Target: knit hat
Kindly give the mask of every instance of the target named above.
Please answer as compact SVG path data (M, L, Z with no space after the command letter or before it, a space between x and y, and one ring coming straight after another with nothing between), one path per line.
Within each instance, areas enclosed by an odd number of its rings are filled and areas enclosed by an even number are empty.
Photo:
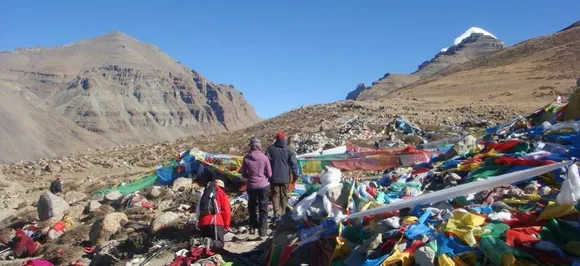
M223 181L221 180L217 180L215 181L217 185L223 188L225 188L225 185Z
M259 139L256 137L252 137L250 141L249 146L256 145L261 145L261 143L260 139Z
M279 131L276 136L277 141L278 140L282 140L286 139L286 137L284 133L285 132Z
M259 139L255 137L253 137L250 141L249 145L251 150L256 150L261 148L261 143Z
M16 231L15 235L18 237L26 235L26 232L24 230L20 229L16 229Z

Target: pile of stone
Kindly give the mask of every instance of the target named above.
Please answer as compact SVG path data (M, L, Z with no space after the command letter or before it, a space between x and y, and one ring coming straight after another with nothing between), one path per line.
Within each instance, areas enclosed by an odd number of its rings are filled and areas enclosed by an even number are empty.
M347 141L352 140L365 140L377 138L381 135L370 127L373 126L376 128L380 128L380 121L374 121L370 122L358 116L354 116L345 119L344 123L338 123L333 128L325 129L323 126L320 131L310 134L295 134L292 138L292 142L298 154L309 153L321 149L326 149L346 145Z
M30 224L40 224L41 228L40 233L48 235L48 241L42 245L58 244L60 246L71 246L78 243L67 243L72 240L90 242L92 246L108 246L103 250L96 251L101 255L113 251L117 246L121 249L123 243L137 239L181 239L189 241L183 230L185 226L196 220L194 204L199 193L199 188L189 178L180 178L174 182L173 187L164 187L154 186L139 192L123 195L116 190L99 197L90 198L86 194L76 191L69 191L62 195L55 195L49 192L45 192L41 194L36 204L26 203L25 205L33 210L35 214L24 220L23 212L31 210L15 207L0 211L0 222L4 225L17 223ZM65 232L55 232L52 228L56 223L69 219L65 217L69 217L75 221L73 227L67 227ZM85 230L85 235L72 237L80 231ZM148 247L154 246L150 242ZM7 198L7 194L2 197Z
M23 162L7 165L2 168L2 173L21 176L36 177L44 175L63 173L63 174L84 172L92 168L117 169L128 169L134 167L151 167L156 165L160 162L172 157L176 154L186 149L187 144L173 145L168 142L156 145L139 145L120 147L107 150L89 150L86 154L80 155L63 156L53 159L43 158L35 161Z

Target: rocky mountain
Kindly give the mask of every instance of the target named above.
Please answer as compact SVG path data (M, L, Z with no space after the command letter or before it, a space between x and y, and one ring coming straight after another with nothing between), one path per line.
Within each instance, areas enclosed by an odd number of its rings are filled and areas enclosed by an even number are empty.
M500 40L490 33L482 29L476 27L472 27L456 38L452 46L444 48L430 60L426 61L419 65L418 70L410 74L396 74L388 73L369 87L359 85L355 90L348 94L347 99L356 100L366 100L382 96L390 92L430 77L447 68L464 63L475 58L488 54L506 47Z
M564 31L574 28L580 27L580 21L578 21L574 23L567 27L562 30L563 31Z
M580 72L580 27L574 27L567 30L531 39L501 50L443 70L433 76L392 92L385 97L366 101L344 101L300 107L273 118L259 122L243 129L205 136L189 136L173 141L136 145L125 145L111 149L92 150L76 155L32 162L0 166L0 174L6 175L9 181L3 183L0 178L0 210L2 206L2 189L6 187L6 196L19 197L11 190L20 189L23 193L40 178L53 179L42 170L47 166L58 169L65 173L77 174L78 179L98 175L108 178L93 178L103 187L110 187L110 171L124 172L129 168L146 171L158 163L192 146L211 152L234 154L244 154L247 150L247 141L254 136L261 138L264 148L271 142L278 130L284 130L291 139L291 145L299 144L316 148L323 147L345 139L357 141L362 145L372 145L375 140L391 140L390 136L381 133L387 124L399 115L416 124L430 136L438 136L435 132L450 131L455 134L462 134L465 130L460 126L483 125L502 123L519 115L526 115L561 96L565 100L572 91L579 88L576 83ZM0 115L3 133L13 135L8 129L31 128L30 132L10 140L32 143L24 148L36 149L35 145L47 142L42 137L50 136L57 142L74 135L81 144L85 138L100 138L103 142L108 140L98 134L82 130L67 119L51 115L50 109L38 105L39 97L20 86L0 80ZM19 151L18 147L2 137L1 150ZM22 120L11 119L19 113L31 113ZM63 130L54 130L46 125L52 124ZM35 184L47 188L49 182ZM402 141L417 141L409 139L398 136ZM30 126L32 122L40 125ZM41 151L45 147L37 146ZM11 90L3 89L10 86Z
M301 107L276 117L263 121L241 131L227 132L207 138L195 140L196 145L203 149L218 152L245 151L245 144L250 137L255 136L262 138L263 143L272 140L277 130L284 130L291 136L300 133L303 141L306 136L311 136L312 143L323 137L336 139L347 120L354 118L367 126L365 130L380 132L385 125L398 115L402 116L426 130L440 129L442 125L474 124L479 121L485 121L491 124L501 123L520 115L527 115L560 96L564 99L577 88L576 82L580 75L580 27L572 27L567 30L544 36L540 36L474 59L464 63L448 67L429 77L420 80L379 97L365 101L342 101L326 104ZM383 80L397 82L404 80L404 76L388 74ZM370 90L363 84L359 84L358 90Z
M114 32L96 38L77 42L52 49L43 48L23 49L0 53L0 82L2 97L0 128L5 134L0 142L3 148L0 152L0 161L12 161L47 156L94 147L168 140L189 135L215 133L244 128L260 121L253 108L233 86L213 83L194 70L189 69L152 45L140 42L134 38L120 32Z

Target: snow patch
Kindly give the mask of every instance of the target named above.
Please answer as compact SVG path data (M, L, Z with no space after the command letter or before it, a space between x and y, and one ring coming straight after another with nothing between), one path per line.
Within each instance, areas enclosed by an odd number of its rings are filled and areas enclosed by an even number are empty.
M459 44L474 33L476 33L486 35L496 39L498 39L497 37L485 30L481 28L476 27L472 27L456 38L455 38L453 46L455 46ZM441 48L440 52L445 53L450 47L446 47L442 49Z
M457 45L461 43L462 41L470 36L474 33L476 33L486 35L496 39L498 38L494 36L494 35L483 29L476 27L472 27L470 28L454 40L454 45Z

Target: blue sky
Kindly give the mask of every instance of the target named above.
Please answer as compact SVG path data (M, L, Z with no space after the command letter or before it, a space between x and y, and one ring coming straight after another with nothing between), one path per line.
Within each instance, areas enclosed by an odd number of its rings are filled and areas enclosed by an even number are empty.
M198 71L214 82L232 84L243 93L261 117L271 117L302 105L331 102L342 99L361 82L368 84L388 73L406 73L414 71L421 62L429 59L442 48L451 45L454 39L471 26L476 26L486 29L509 45L540 35L551 34L579 20L580 0L541 1L537 0L438 1L431 0L403 1L369 0L365 1L329 0L260 1L246 0L199 1L107 0L93 1L47 0L29 1L4 0L0 9L0 50L11 50L18 47L55 46L120 30L142 41L154 44L177 60Z

